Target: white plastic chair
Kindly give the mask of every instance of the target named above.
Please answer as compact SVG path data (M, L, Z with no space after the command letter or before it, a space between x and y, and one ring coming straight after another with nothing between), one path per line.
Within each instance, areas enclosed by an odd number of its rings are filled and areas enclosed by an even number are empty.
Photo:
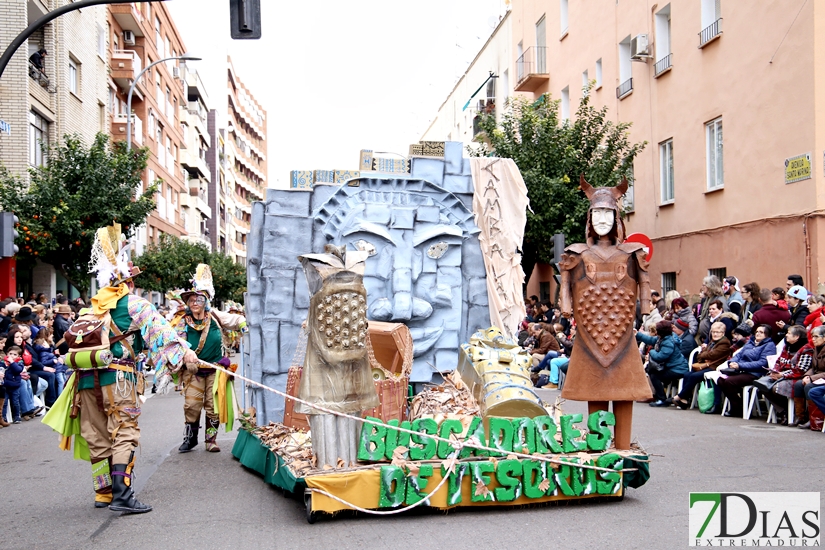
M749 420L752 415L755 407L758 416L762 417L762 411L759 402L759 393L756 387L752 386L746 386L742 388L743 398L743 419Z
M697 404L698 396L698 392L700 384L697 384L694 388L693 394L690 406L689 408L692 409L696 408ZM694 362L695 357L699 352L701 348L698 347L691 351L688 360L689 369Z
M794 403L793 398L788 398L788 425L792 424L794 421L794 407ZM768 414L767 423L777 423L777 420L774 405L771 403Z

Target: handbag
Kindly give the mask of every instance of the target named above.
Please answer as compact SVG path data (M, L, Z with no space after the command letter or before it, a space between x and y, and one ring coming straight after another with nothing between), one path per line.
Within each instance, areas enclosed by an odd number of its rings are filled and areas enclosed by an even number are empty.
M728 368L722 368L724 369L719 369L719 372L727 376L731 376L736 375L741 373L738 369Z
M770 375L766 375L759 378L753 382L753 386L762 392L767 393L771 392L773 388L778 382L782 381L782 378L778 379L773 379Z
M664 366L652 359L649 359L646 368L646 372L650 373L651 372L660 372L664 370Z
M701 413L710 413L713 411L715 402L715 394L714 383L709 380L702 380L700 388L699 388L697 400L699 409Z

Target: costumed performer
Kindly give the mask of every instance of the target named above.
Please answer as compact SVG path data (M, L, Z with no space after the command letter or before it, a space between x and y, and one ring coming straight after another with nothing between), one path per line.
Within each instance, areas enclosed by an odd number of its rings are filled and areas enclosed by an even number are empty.
M96 231L90 264L91 272L96 272L100 290L92 299L92 311L74 323L65 334L70 349L65 361L74 371L63 392L43 421L62 435L61 449L68 450L73 436L75 457L91 461L96 508L107 508L115 512L142 513L151 511L152 507L138 501L132 489L134 472L135 450L139 442L138 418L140 414L144 382L143 373L136 370L135 355L144 351L158 369L176 370L186 361L194 361L198 357L148 300L131 294L134 288L133 278L141 271L130 263L119 223Z
M186 307L174 316L172 323L179 335L187 341L195 352L199 361L186 363L186 371L182 376L185 421L184 440L178 450L182 453L189 452L197 446L200 425L201 411L205 409L206 419L205 440L206 452L220 452L216 441L219 425L225 423L227 432L231 430L234 423L234 387L230 376L206 365L210 363L219 364L227 369L230 365L226 352L228 347L224 341L224 332L246 329L246 319L241 315L228 313L209 307L214 295L214 290L211 269L207 264L199 264L192 280L192 288L181 293L181 299Z
M561 398L588 402L589 413L608 409L608 401L612 401L615 418L615 448L622 450L630 449L633 402L651 399L652 395L633 333L636 300L639 295L642 315L650 311L650 295L646 253L641 244L625 242L625 231L617 202L627 190L628 184L625 179L616 187L594 188L581 176L580 186L590 201L586 224L586 243L574 244L566 248L561 260L561 310L567 318L572 313L578 326L577 340L572 352Z

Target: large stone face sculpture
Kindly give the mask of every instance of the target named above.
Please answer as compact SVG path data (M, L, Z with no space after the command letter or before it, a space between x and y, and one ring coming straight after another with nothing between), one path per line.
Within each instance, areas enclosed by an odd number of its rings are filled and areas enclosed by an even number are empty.
M560 292L562 313L575 316L578 329L562 394L562 398L589 402L590 413L607 409L608 401L612 401L616 419L615 444L617 449L630 449L630 443L633 401L645 400L652 397L633 333L636 298L640 296L642 314L648 313L650 306L646 253L639 243L625 243L624 225L619 215L617 201L627 190L626 179L616 188L593 188L582 176L581 187L591 202L586 225L586 243L574 244L566 248L561 262L562 282Z
M415 359L410 381L418 385L437 379L437 370L455 370L460 344L478 329L490 325L486 273L472 212L473 186L469 159L462 159L461 143L446 143L444 158L413 158L409 176L360 177L339 185L318 184L307 190L268 190L266 203L254 203L252 209L252 228L248 245L248 279L249 361L251 378L283 391L304 320L308 316L310 294L296 258L310 251L321 252L328 243L370 253L364 276L370 319L405 322L413 334ZM271 393L255 390L253 398L261 422L283 420L283 399Z

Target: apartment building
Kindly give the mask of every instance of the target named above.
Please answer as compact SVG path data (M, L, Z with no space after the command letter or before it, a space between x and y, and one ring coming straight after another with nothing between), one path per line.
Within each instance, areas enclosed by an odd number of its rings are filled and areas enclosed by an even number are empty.
M141 253L143 245L157 242L164 233L180 237L188 234L181 206L182 199L189 203L190 169L197 173L197 167L184 166L180 161L181 149L188 147L182 131L189 120L190 105L184 82L185 64L176 60L157 64L136 80L142 69L161 59L184 55L186 49L167 8L163 3L136 3L108 5L109 56L111 71L108 106L111 118L111 134L115 140L126 140L128 91L134 82L134 89L131 108L133 117L132 136L132 147L148 147L150 151L147 169L143 179L145 187L159 180L159 188L156 196L157 208L149 216L145 227L140 228L134 241L136 253ZM200 153L187 150L187 160Z
M236 73L231 58L227 58L226 120L227 125L222 136L223 149L212 154L223 155L225 166L213 159L213 164L223 167L224 180L212 181L212 190L218 200L215 207L219 213L225 209L226 214L232 221L228 224L224 221L223 235L226 240L221 244L221 231L213 231L213 248L222 249L238 263L246 266L246 247L251 221L251 202L263 200L268 181L266 147L267 116L266 111ZM219 191L223 186L225 193L221 196Z
M214 215L206 222L213 248L230 256L233 249L231 242L235 239L236 233L235 217L236 205L234 197L235 180L234 171L231 167L227 149L226 130L222 127L220 115L216 109L211 109L208 114L208 129L211 140L210 148L207 152L207 161L209 165L211 174L211 181L208 198L208 204ZM233 259L238 260L235 255Z
M210 183L212 176L211 169L207 162L207 156L212 144L212 138L208 129L209 99L199 74L188 67L182 67L187 103L181 107L181 128L183 136L183 145L180 151L180 162L187 180L188 193L180 196L181 217L185 230L184 239L213 248L208 225L213 210L209 205Z
M59 144L65 134L77 134L90 144L97 132L107 132L109 125L107 110L107 19L105 6L96 6L74 11L54 20L36 32L15 54L0 80L0 138L0 162L14 174L25 177L29 168L45 165L47 159L42 147ZM30 24L50 11L64 4L64 0L4 0L0 5L0 41L6 46ZM17 271L18 290L27 294L32 291L54 295L57 289L79 296L50 265L39 264L30 271ZM41 70L29 61L29 56L43 47L47 52Z
M815 290L825 278L825 242L821 217L825 208L825 183L822 160L825 153L825 96L815 93L825 81L821 60L825 57L825 42L817 39L825 23L825 6L811 2L793 6L779 2L742 3L729 0L680 0L656 4L635 0L560 1L516 1L512 4L515 90L536 98L545 91L561 99L563 115L571 117L582 96L582 82L596 80L592 95L595 106L607 105L612 119L633 122L630 139L649 143L634 164L634 187L625 202L628 230L651 236L655 248L650 270L652 287L695 294L707 274L737 276L742 282L757 281L763 286L783 285L789 273L802 274L808 287Z
M504 15L486 42L440 107L435 118L421 137L420 141L460 141L466 146L471 145L475 136L480 132L478 122L482 114L494 113L499 121L507 100L512 95L513 89L511 82L511 20L509 10Z

